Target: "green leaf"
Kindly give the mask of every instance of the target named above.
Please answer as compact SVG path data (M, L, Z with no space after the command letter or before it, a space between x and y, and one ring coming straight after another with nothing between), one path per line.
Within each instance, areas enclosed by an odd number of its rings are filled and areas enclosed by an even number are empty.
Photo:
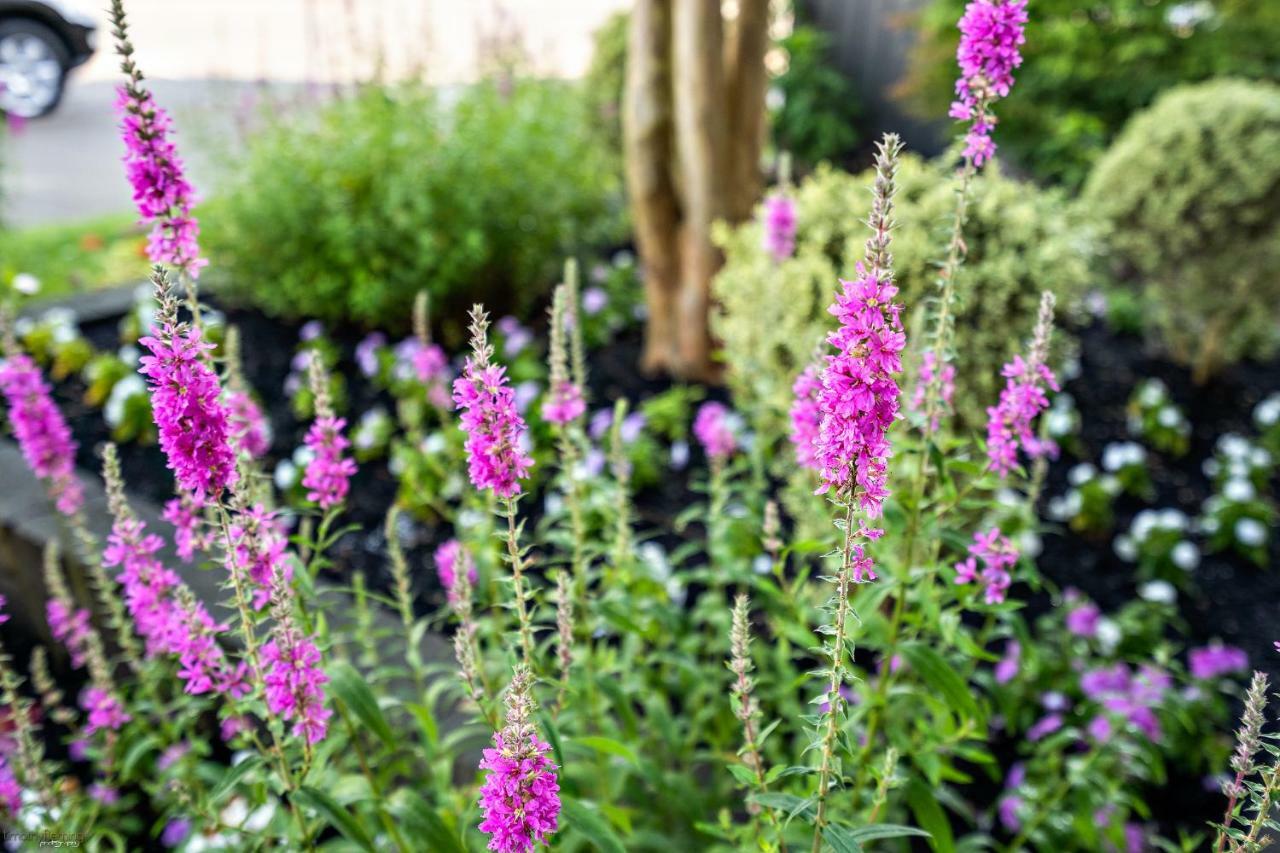
M398 745L396 739L371 690L361 675L347 662L338 662L330 667L331 686L335 696L352 711L364 726L371 731L390 749L395 750Z
M746 787L755 787L757 783L756 775L751 769L740 763L731 763L727 765L730 772L740 784Z
M243 778L265 763L261 756L250 756L235 765L224 774L222 778L209 794L209 800L210 804L216 805L224 795L231 791Z
M601 815L581 801L570 798L562 798L561 813L565 819L564 826L575 830L592 843L596 849L605 853L625 853L625 846Z
M751 794L747 799L764 807L785 812L788 819L798 816L807 822L812 823L815 818L815 802L813 798L802 798L789 794L774 792Z
M970 719L978 719L981 715L978 706L965 682L937 651L922 642L911 642L901 646L901 652L912 668L925 684L942 695L951 709L961 716Z
M404 787L393 795L390 811L403 822L403 830L407 841L416 843L417 849L424 849L446 853L467 853L456 833L452 831L442 817L416 792Z
M930 846L938 853L953 853L955 845L950 823L945 813L930 789L918 779L913 779L908 787L906 794L909 807L919 825L930 833Z
M148 734L128 748L120 764L119 773L121 778L126 780L134 778L134 772L141 760L160 746L159 740L154 735Z
M639 765L639 758L633 750L619 741L603 736L582 736L573 739L571 743L582 745L600 753L621 757L634 765Z
M914 827L894 824L876 824L851 830L849 834L860 843L864 841L908 836L930 838L930 833Z
M851 830L837 824L829 824L822 829L822 838L838 853L861 853L863 847Z
M309 786L301 786L294 796L305 805L310 806L323 817L347 839L361 848L372 853L375 849L372 841L355 817L323 791Z

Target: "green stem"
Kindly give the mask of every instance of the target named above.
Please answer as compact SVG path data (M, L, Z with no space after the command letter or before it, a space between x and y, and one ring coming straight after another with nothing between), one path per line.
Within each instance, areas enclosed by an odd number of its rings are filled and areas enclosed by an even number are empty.
M526 604L526 596L523 572L524 560L519 548L516 520L516 502L514 498L505 499L508 526L507 537L508 558L511 566L516 610L518 619L518 628L524 664L532 669L533 651L532 628Z

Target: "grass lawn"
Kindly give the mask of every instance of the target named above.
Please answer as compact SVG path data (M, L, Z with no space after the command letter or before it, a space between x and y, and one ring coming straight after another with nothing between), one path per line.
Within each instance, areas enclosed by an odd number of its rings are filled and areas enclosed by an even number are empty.
M49 298L144 279L149 269L149 262L145 254L146 234L136 223L136 213L123 213L75 222L0 231L0 282L8 285L19 272L34 275L42 284L36 298Z

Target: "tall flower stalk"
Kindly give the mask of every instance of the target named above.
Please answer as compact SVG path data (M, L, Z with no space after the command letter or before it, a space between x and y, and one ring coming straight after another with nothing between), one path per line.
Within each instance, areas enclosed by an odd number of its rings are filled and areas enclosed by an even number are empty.
M1033 460L1056 455L1057 448L1054 442L1037 434L1034 427L1035 419L1050 406L1046 389L1060 390L1055 375L1047 364L1050 337L1053 326L1054 296L1047 290L1042 295L1037 323L1026 359L1019 354L1001 370L1007 384L1000 395L997 405L988 408L987 451L991 468L1003 479L1017 465L1019 450Z
M506 716L504 728L494 736L494 748L486 748L479 767L488 772L480 792L480 804L484 815L478 829L490 836L488 849L497 853L527 853L557 831L561 805L555 765L548 759L549 745L540 740L533 719L536 707L532 694L533 678L527 666L518 665L506 693Z
M313 353L308 365L310 385L314 401L315 418L305 438L305 444L312 454L301 484L308 490L307 499L316 503L326 513L342 505L349 491L349 480L356 472L356 462L344 453L350 444L344 433L346 421L335 414L329 394L329 378L321 359ZM327 518L322 524L321 540L327 531Z
M1237 819L1235 814L1237 803L1246 790L1246 781L1256 770L1254 759L1261 747L1268 681L1266 674L1255 670L1248 691L1239 729L1237 733L1237 745L1230 761L1230 767L1235 773L1234 777L1223 786L1228 802L1215 844L1215 853L1222 853L1228 832Z
M815 451L823 479L819 492L829 492L844 508L842 557L831 602L832 624L824 628L825 647L831 661L827 671L826 710L821 724L820 754L813 852L821 851L831 777L835 771L835 748L843 710L844 652L848 639L849 585L876 577L863 543L879 538L882 531L868 527L857 515L876 520L880 515L887 490L887 465L892 453L886 432L897 416L900 391L895 377L901 370L901 352L905 343L893 279L890 249L897 160L901 150L901 140L889 133L879 146L869 223L872 230L856 280L844 283L830 311L841 323L827 338L837 353L826 357L818 400L821 417Z
M962 35L956 57L961 71L956 83L956 98L951 107L950 116L969 123L966 132L962 166L955 184L955 204L946 257L937 276L940 292L934 327L931 331L931 369L928 378L924 379L923 412L925 433L931 438L938 430L946 405L944 390L947 375L946 366L951 360L957 298L955 282L967 254L964 230L967 222L972 182L978 170L995 151L990 135L996 121L990 107L997 99L1007 96L1013 84L1012 70L1021 64L1020 46L1025 42L1023 29L1027 21L1026 0L971 0L958 25Z
M207 261L201 257L198 243L199 225L193 213L195 194L186 177L183 163L169 137L173 131L171 118L155 101L133 56L134 48L129 38L127 21L122 0L111 0L110 14L116 51L126 80L118 89L116 108L121 120L121 131L126 151L124 161L135 204L143 221L152 225L147 250L152 262L168 264L193 281Z
M487 338L488 316L478 303L471 311L471 356L467 359L462 376L455 380L453 390L454 405L462 412L460 422L466 435L465 444L471 481L477 489L491 491L494 496L503 499L507 524L507 559L511 569L513 596L523 661L530 666L533 658L533 633L528 604L533 594L526 589L524 574L527 562L518 538L524 523L517 523L517 501L522 489L520 482L533 464L522 446L527 428L515 405L514 392L508 383L504 367L493 363L493 350Z

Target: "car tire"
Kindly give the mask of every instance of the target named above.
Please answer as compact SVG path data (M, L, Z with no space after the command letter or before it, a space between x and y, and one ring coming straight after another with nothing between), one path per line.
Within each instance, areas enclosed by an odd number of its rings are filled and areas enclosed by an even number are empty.
M53 30L37 22L25 19L8 19L0 22L0 113L26 119L35 118L45 115L54 109L61 99L70 59L67 47Z

